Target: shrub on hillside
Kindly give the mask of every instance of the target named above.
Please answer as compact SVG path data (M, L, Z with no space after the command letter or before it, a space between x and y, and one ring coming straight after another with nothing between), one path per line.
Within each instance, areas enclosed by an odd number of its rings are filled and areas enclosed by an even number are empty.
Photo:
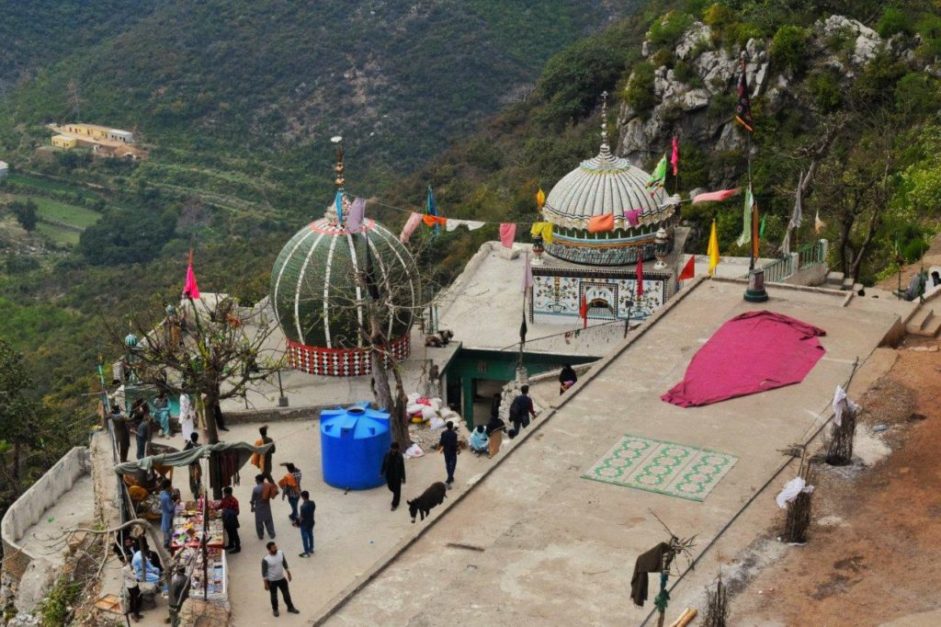
M635 65L625 93L626 102L638 113L644 113L650 111L656 103L656 98L654 92L654 66L648 62L642 62Z
M913 34L914 30L912 20L910 14L894 6L888 6L884 10L882 15L876 25L876 29L880 36L884 38L888 38L898 33Z
M656 46L660 47L673 46L679 39L685 31L694 21L693 17L685 13L674 11L670 11L652 24L647 34L647 39Z
M806 47L808 39L808 31L800 26L792 25L784 25L779 28L772 39L770 51L772 60L780 69L786 69L796 75L803 71L806 61Z

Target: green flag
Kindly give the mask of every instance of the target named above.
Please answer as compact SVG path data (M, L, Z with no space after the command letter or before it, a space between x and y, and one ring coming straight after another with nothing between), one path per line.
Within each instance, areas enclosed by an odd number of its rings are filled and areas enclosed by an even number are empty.
M762 215L760 222L759 231L759 237L763 240L765 235L766 217L766 215Z
M648 191L653 195L658 188L661 189L664 187L667 170L667 158L665 154L657 165L646 184Z
M752 217L754 201L751 186L746 190L743 214L743 230L736 242L738 246L743 246L751 242L752 238Z

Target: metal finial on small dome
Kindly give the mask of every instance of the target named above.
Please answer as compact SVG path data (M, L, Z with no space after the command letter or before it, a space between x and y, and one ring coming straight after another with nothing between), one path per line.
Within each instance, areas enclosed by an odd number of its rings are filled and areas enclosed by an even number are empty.
M336 175L335 179L335 183L338 189L342 189L344 184L344 172L345 168L344 163L344 159L343 140L342 136L333 136L330 141L337 145L336 158L337 162L335 168Z
M609 154L610 150L607 131L607 102L608 92L604 90L601 95L602 101L602 110L601 114L602 118L601 129L601 135L602 141L600 150L603 155Z

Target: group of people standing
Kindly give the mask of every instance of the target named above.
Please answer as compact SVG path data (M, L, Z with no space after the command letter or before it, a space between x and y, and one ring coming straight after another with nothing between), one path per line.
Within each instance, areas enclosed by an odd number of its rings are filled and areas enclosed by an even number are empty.
M118 404L113 404L108 417L112 422L121 463L126 462L129 454L131 434L133 433L136 445L135 458L139 460L148 455L148 444L155 437L170 438L173 434L170 401L165 391L161 390L156 397L149 401L144 398L139 398L134 401L129 412L126 416ZM190 443L195 432L196 413L189 395L181 393L180 397L178 418L186 446ZM213 411L217 427L223 431L227 431L217 403Z

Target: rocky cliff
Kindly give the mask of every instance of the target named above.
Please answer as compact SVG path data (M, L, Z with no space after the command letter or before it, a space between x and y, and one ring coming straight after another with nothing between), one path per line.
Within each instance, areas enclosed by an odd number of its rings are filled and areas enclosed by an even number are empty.
M733 120L736 88L742 58L744 62L758 134L762 132L763 120L783 113L813 115L828 114L843 106L842 97L878 55L914 70L917 64L914 48L918 41L898 35L886 39L856 19L833 15L815 22L810 29L795 28L792 38L751 38L743 45L724 45L717 30L697 20L687 27L672 45L654 44L649 34L642 47L643 62L637 64L625 86L626 98L618 114L619 137L617 152L640 167L647 166L670 144L671 136L678 135L684 145L693 145L720 158L709 160L708 182L713 185L732 184L740 172L723 164L722 153L743 151L747 136L738 130ZM642 98L647 90L652 91L652 98Z

